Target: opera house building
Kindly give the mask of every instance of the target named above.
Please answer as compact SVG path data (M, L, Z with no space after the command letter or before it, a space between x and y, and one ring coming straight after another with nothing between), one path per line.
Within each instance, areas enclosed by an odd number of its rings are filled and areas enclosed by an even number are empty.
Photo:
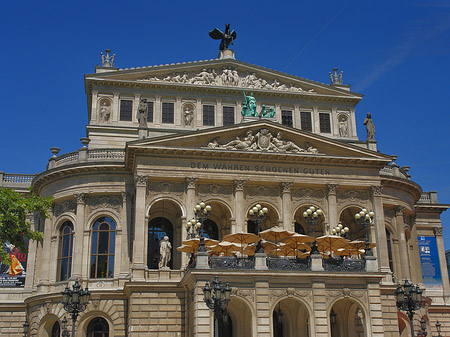
M440 216L450 205L439 203L436 191L423 191L408 172L410 167L398 167L395 157L378 150L372 117L357 107L363 95L351 91L336 68L330 74L330 83L325 84L239 61L231 49L222 48L217 59L121 69L114 66L114 56L107 50L95 72L84 75L89 121L78 150L64 154L52 147L46 170L36 175L0 172L0 188L12 188L25 194L30 185L38 195L54 197L49 219L36 215L31 220L33 228L44 233L42 242L30 241L27 255L14 251L24 270L14 277L4 268L0 277L0 336L23 336L26 321L26 336L81 336L238 337L352 337L411 336L411 320L416 335L425 327L429 336L450 335L450 290ZM366 123L367 134L357 135L356 114ZM75 329L70 309L77 311ZM78 307L67 304L67 294Z

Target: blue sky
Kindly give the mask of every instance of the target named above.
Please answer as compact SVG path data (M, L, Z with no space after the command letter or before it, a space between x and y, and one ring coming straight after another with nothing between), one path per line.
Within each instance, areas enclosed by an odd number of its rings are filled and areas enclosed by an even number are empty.
M86 135L87 105L82 74L94 72L94 66L100 62L100 51L110 48L116 55L116 65L123 68L216 58L219 43L209 38L208 31L216 27L223 29L226 22L237 31L237 38L233 47L239 60L329 84L328 72L335 66L344 71L344 82L352 85L352 90L366 95L356 110L359 137L365 139L363 119L370 111L375 124L378 147L384 153L397 155L399 166L411 166L412 179L423 187L424 191L437 190L440 203L450 203L450 184L447 172L450 164L448 132L450 125L448 97L450 78L450 3L446 1L361 1L353 0L281 1L227 1L214 3L210 1L173 1L162 3L151 1L79 1L75 2L51 1L4 1L0 6L0 34L2 43L0 79L1 114L0 133L0 170L9 173L36 173L45 169L52 145L60 147L63 153L74 151L81 146L79 138ZM446 250L450 247L450 210L442 215Z

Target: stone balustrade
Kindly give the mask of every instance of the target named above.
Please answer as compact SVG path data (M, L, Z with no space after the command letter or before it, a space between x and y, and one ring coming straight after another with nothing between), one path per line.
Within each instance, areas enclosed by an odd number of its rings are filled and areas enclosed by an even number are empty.
M431 191L427 192L423 192L418 202L418 203L425 204L438 204L439 202L437 196L437 192L435 191Z
M394 163L390 163L380 170L380 175L385 176L391 176L406 179L411 180L411 176L408 173L409 169L410 168L406 166L404 167L400 167L396 164Z
M9 188L20 191L25 190L31 186L32 181L35 176L35 174L17 174L0 172L0 187Z
M50 158L47 170L64 166L68 165L72 165L80 163L93 162L114 162L123 163L125 158L125 150L121 149L89 149L86 147L84 147L79 150L74 152L67 153L58 157L54 156L55 157Z

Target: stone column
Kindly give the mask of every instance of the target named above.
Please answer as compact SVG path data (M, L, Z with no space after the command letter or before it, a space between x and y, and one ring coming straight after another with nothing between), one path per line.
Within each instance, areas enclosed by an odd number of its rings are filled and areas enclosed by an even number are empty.
M400 263L401 267L401 279L407 279L411 280L409 266L409 260L408 258L409 254L405 234L403 218L403 213L404 207L397 207L395 210L395 219L396 225L399 241Z
M135 221L135 225L133 249L133 261L132 266L133 274L133 278L137 280L145 280L144 272L145 268L144 252L146 232L146 225L145 221L146 215L146 197L147 181L148 177L141 175L135 175L136 194L135 211L136 209Z
M374 209L375 216L374 221L375 232L376 238L371 237L371 240L377 243L377 250L378 266L380 271L390 274L384 279L387 281L391 281L392 279L390 272L389 262L387 250L387 246L385 225L383 203L382 198L382 194L383 186L371 186L372 194L372 202Z
M301 129L301 122L300 113L300 109L299 105L295 105L294 107L293 116L293 127L299 129Z
M91 123L97 123L98 121L97 111L98 101L98 91L92 91L92 95L91 110Z
M120 93L118 92L114 92L113 95L112 115L111 120L112 122L116 122L119 120L120 108L120 103L119 101L120 97Z
M42 251L42 260L40 276L40 283L43 285L49 285L49 271L50 261L51 243L53 223L53 215L51 210L49 210L49 218L45 219L44 228L44 235Z
M194 120L195 126L202 126L203 124L202 104L202 100L199 98L197 98L196 103L196 109L194 115Z
M291 209L291 186L294 184L291 182L283 182L281 183L282 191L282 216L283 228L290 231L293 231L293 227Z
M155 97L154 114L154 124L156 125L160 125L162 120L162 110L161 97L160 95L156 95Z
M181 231L182 241L187 239L187 231L184 225L189 221L194 218L194 208L196 204L196 185L198 181L198 178L192 177L186 177L186 217L185 221L182 225L182 233ZM182 255L182 266L187 265L188 261L187 255L184 252Z
M442 235L443 227L434 227L433 229L436 239L437 248L439 256L439 261L441 272L441 276L443 288L443 296L445 297L449 297L450 295L450 289L449 278L447 277L448 273L444 246L443 239Z
M217 110L215 116L216 116L215 125L218 126L223 126L223 112L222 101L221 99L217 99L216 102L217 102L216 107Z
M77 279L81 278L82 274L82 267L83 263L82 259L83 253L83 235L85 224L85 215L86 197L85 193L74 194L74 196L77 202L76 213L76 222L74 227L75 231L74 236L73 250L72 263L72 274L71 279Z
M176 101L174 104L174 125L177 126L183 126L183 125L184 115L183 117L184 112L182 110L182 97L180 96L176 96Z
M127 210L127 195L126 191L121 193L122 201L121 221L122 235L122 248L120 254L121 254L120 269L120 276L125 277L129 274L130 270L129 241L128 231Z
M327 185L328 189L327 199L328 209L328 231L337 226L339 221L337 213L336 203L337 205L336 192L338 185L336 184L329 184Z
M393 238L392 240L393 244L393 248L392 255L393 253L394 276L395 274L397 280L399 281L402 280L401 274L401 270L400 255L399 242L398 238Z
M235 196L235 226L234 231L232 228L232 233L235 233L242 232L245 226L246 229L246 225L244 223L246 215L245 216L244 199L244 186L246 182L245 180L234 180Z
M315 133L319 133L320 131L319 113L319 108L316 106L313 107L312 116L312 132Z

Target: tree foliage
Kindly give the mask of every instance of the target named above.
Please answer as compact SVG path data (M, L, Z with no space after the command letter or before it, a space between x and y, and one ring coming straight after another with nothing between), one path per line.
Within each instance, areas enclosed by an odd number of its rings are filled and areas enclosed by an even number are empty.
M48 209L53 204L53 198L49 197L44 198L37 195L30 189L30 193L26 195L18 193L11 189L4 189L0 188L0 258L4 264L8 264L12 263L10 257L3 248L6 242L10 243L21 249L22 252L27 252L28 240L33 240L37 241L43 239L43 233L32 230L31 225L27 218L37 212L41 213L45 218L49 217Z

